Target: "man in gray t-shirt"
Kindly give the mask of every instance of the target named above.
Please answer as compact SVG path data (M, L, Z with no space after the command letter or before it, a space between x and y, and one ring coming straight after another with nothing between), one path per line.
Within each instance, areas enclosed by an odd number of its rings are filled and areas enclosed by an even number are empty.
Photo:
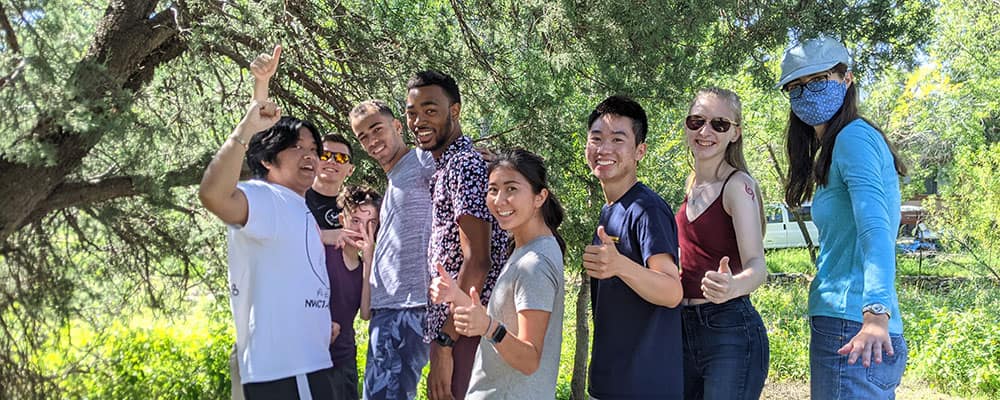
M514 250L498 279L487 308L487 314L504 325L510 335L518 336L518 312L528 309L551 312L542 345L542 353L537 371L528 376L515 369L502 359L493 346L484 336L480 342L466 399L554 399L560 356L564 307L564 267L562 253L559 245L554 236L541 236Z
M363 393L363 399L413 399L416 395L417 383L429 356L429 347L422 339L425 321L429 279L427 257L427 251L430 234L432 205L429 184L434 172L434 161L429 153L410 149L402 140L402 126L386 103L379 100L369 100L359 104L349 113L352 129L365 151L378 162L387 175L388 181L380 211L380 223L370 276L366 277L370 288L370 306L369 341Z

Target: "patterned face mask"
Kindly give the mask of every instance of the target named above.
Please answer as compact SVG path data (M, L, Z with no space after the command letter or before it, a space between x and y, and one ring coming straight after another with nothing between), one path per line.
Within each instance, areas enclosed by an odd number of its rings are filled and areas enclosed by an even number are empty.
M844 82L830 80L823 90L816 92L808 90L803 90L800 97L790 99L790 104L793 112L805 123L812 126L820 125L829 121L841 107L844 101L848 85Z

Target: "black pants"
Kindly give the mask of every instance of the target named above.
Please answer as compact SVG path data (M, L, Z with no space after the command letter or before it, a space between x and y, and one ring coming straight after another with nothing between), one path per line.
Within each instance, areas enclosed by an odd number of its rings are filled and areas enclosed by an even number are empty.
M248 383L243 385L244 396L246 400L273 400L301 399L295 376L272 381ZM334 398L333 389L332 372L332 368L328 368L306 374L308 385L313 400L329 400Z

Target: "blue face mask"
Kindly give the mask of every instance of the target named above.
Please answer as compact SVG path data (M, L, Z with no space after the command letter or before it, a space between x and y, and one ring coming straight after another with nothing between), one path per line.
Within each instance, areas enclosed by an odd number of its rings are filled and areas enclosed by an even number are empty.
M818 92L813 92L804 88L800 97L791 99L790 103L792 111L805 123L812 126L820 125L829 121L841 107L846 96L847 86L845 82L830 80L824 89Z

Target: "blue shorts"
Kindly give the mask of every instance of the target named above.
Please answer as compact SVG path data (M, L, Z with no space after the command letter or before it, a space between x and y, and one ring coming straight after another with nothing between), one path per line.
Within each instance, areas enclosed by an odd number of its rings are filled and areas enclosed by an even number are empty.
M426 309L422 307L406 309L380 309L372 310L372 317L369 323L369 339L363 389L363 399L384 399L388 400L405 399L412 399L416 397L417 385L429 358L429 344L423 343L423 334L426 321Z

